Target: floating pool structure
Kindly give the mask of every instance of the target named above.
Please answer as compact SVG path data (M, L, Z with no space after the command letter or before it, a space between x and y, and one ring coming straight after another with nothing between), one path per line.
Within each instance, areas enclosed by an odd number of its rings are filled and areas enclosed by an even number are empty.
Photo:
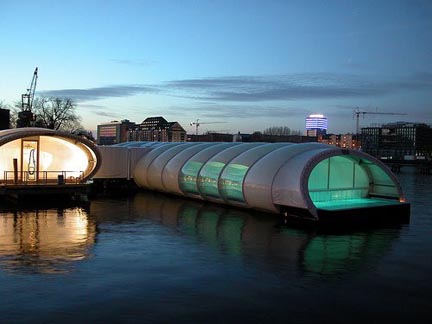
M139 187L182 196L245 208L250 208L268 212L299 216L317 220L325 215L360 210L365 211L378 208L394 209L400 207L409 209L397 178L382 162L360 151L343 149L320 143L200 143L174 143L132 142L110 147L100 147L104 163L95 178L106 178L113 174L120 174L124 169L123 176L132 179ZM118 166L119 156L127 156L122 166Z

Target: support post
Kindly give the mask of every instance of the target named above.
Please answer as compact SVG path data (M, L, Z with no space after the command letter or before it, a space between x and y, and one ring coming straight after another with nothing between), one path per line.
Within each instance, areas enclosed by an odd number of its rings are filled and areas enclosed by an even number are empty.
M15 158L13 160L14 182L14 184L17 184L18 182L18 160L19 159Z

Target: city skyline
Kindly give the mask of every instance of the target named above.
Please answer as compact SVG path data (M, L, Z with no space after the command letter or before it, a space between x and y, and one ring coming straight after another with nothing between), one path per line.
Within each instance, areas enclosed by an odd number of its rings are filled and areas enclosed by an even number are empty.
M407 115L369 115L360 119L361 126L402 120L432 124L432 3L428 1L366 1L358 2L336 1L274 1L270 2L250 1L157 1L81 1L53 3L46 1L17 3L7 0L2 2L2 35L0 101L12 105L19 100L29 85L35 66L39 68L37 95L74 98L85 128L94 131L97 124L124 119L139 122L150 116L163 116L169 120L177 120L191 134L195 130L189 123L198 119L204 124L199 131L251 132L274 126L287 126L294 130L304 130L304 119L311 114L320 113L328 117L328 133L355 133L354 109Z

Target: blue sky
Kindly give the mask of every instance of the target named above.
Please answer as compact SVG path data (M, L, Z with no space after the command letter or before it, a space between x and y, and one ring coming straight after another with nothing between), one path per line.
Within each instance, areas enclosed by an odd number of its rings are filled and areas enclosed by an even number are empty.
M329 118L329 133L355 132L354 109L393 113L403 113L407 115L366 115L360 122L362 126L402 120L432 124L432 2L428 0L386 1L197 1L90 1L30 1L0 0L0 100L11 105L18 101L29 85L35 66L39 67L37 95L74 98L84 127L93 131L97 124L124 119L139 122L150 116L163 115L168 121L178 121L191 133L190 122L198 119L203 123L199 131L250 132L273 126L287 126L294 130L303 130L305 117L313 113L322 113Z

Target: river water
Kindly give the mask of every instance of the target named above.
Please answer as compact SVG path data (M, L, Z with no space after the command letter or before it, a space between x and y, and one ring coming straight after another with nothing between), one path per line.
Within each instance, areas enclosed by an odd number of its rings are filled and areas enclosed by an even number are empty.
M0 209L0 323L134 322L147 323L240 323L244 322L261 323L394 322L432 323L432 176L420 175L411 170L403 170L399 177L411 207L410 223L333 231L315 227L304 228L287 225L277 217L146 192L127 197L104 197L93 199L85 206L28 207L20 210L3 204Z

